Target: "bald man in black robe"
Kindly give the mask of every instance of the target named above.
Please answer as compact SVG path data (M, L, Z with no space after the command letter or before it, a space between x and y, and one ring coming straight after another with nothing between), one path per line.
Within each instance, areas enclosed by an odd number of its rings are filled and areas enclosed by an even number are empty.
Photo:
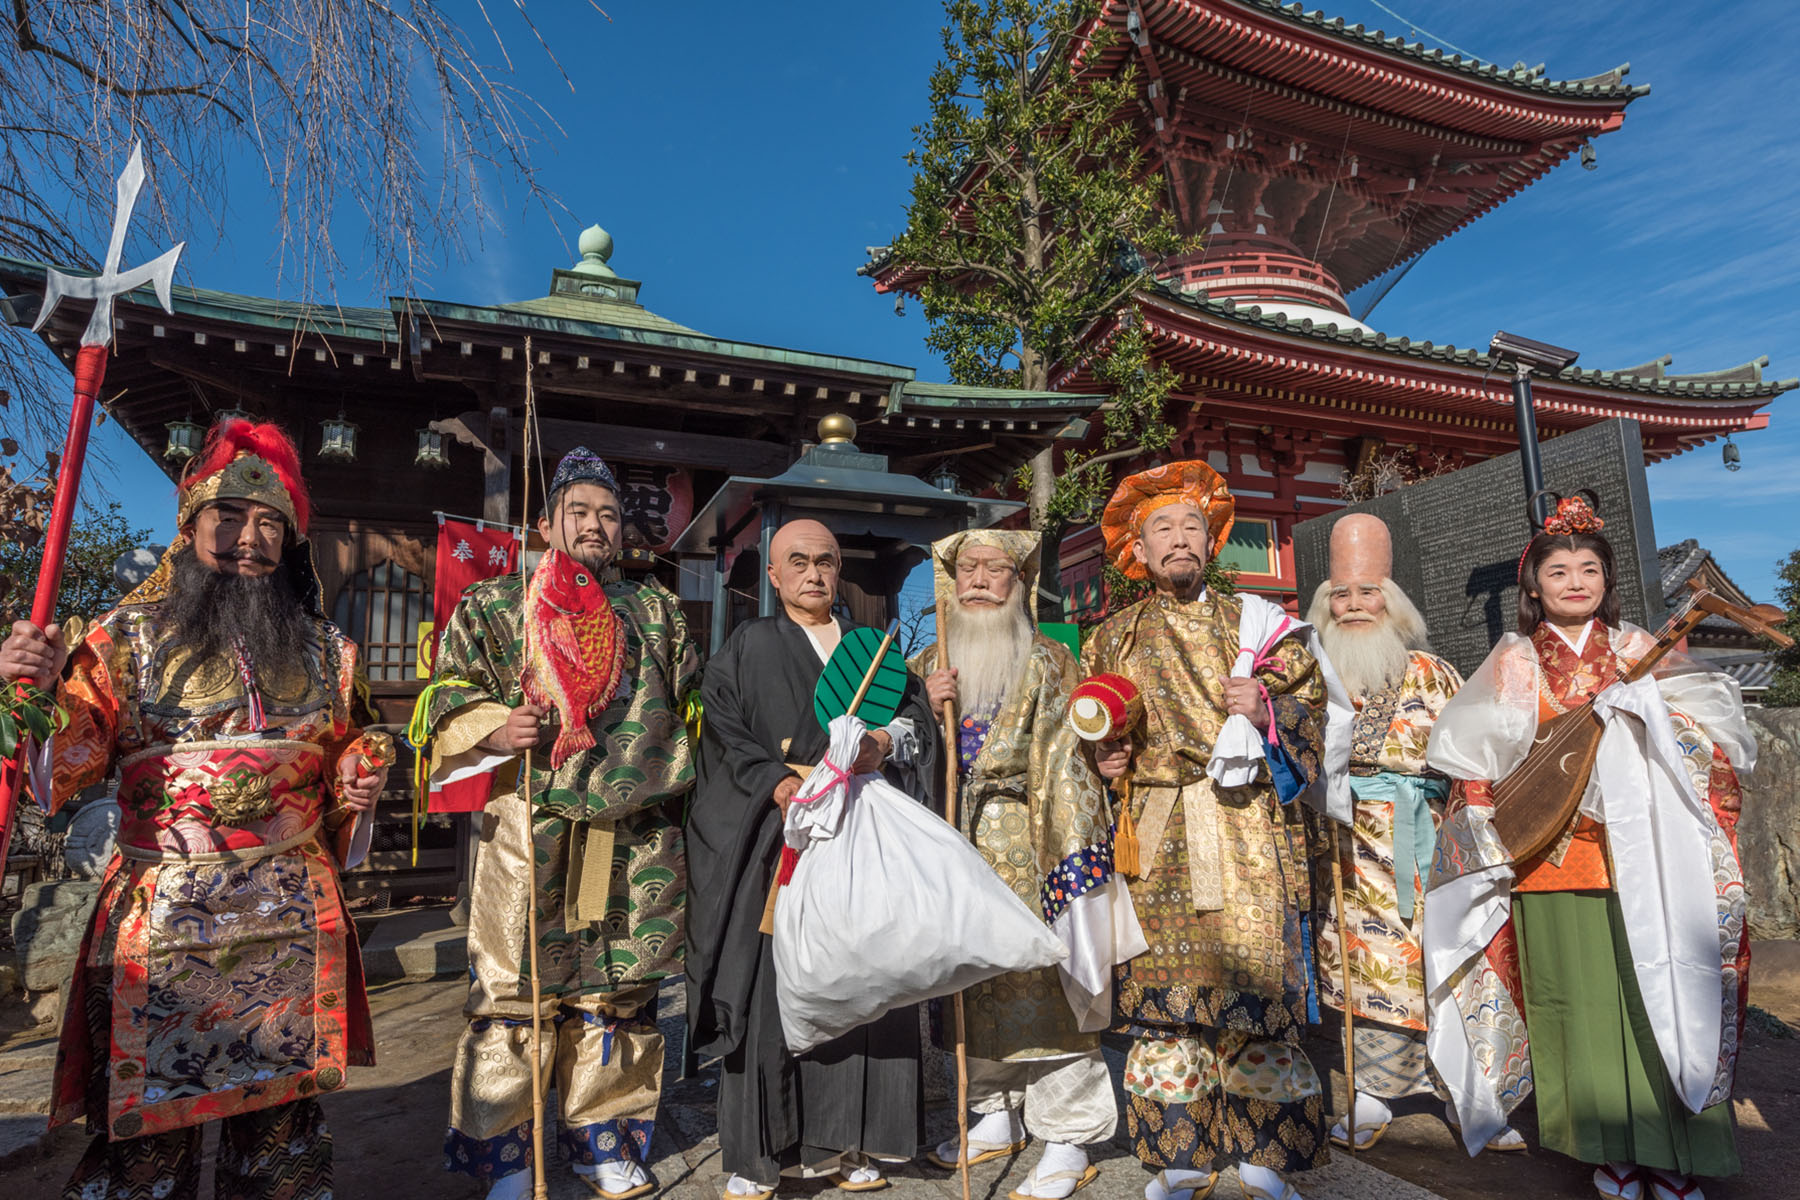
M825 661L849 626L832 616L842 555L831 532L816 521L783 524L772 540L768 572L783 605L780 613L739 626L708 665L702 690L704 715L697 784L688 821L689 900L687 958L689 1040L702 1058L720 1058L719 1132L729 1197L763 1197L773 1191L783 1170L840 1175L840 1187L863 1191L887 1186L875 1162L909 1160L923 1138L918 1009L907 1005L799 1057L787 1053L780 1022L771 937L760 931L782 843L783 814L803 779L792 765L814 765L822 758L829 740L813 714L813 692ZM912 680L895 722L866 736L856 770L882 769L890 781L922 800L930 801L943 751L918 681Z

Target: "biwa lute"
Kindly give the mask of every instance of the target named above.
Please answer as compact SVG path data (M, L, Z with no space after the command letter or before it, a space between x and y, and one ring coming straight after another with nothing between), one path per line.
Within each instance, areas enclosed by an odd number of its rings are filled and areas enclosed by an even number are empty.
M1554 844L1576 816L1597 758L1604 729L1590 702L1540 723L1533 745L1522 764L1494 785L1492 826L1517 863L1532 858ZM1708 615L1719 615L1787 647L1793 642L1774 628L1787 614L1770 604L1746 608L1732 605L1704 587L1697 576L1687 584L1693 591L1687 604L1660 632L1653 647L1626 672L1621 681L1629 684L1645 676Z

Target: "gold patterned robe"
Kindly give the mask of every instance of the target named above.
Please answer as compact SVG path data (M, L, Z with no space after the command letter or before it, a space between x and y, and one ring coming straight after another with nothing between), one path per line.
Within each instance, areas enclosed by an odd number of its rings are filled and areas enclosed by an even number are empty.
M1117 1029L1138 1036L1126 1065L1127 1122L1137 1156L1152 1167L1205 1171L1243 1160L1279 1170L1305 1170L1328 1160L1322 1087L1299 1044L1307 1012L1306 921L1312 904L1302 803L1281 804L1271 781L1230 789L1214 786L1205 768L1226 717L1223 686L1239 653L1240 597L1207 594L1187 603L1159 593L1112 616L1092 633L1084 659L1085 674L1120 673L1135 682L1145 698L1145 720L1133 737L1130 805L1142 844L1143 872L1129 887L1150 951L1118 969ZM1320 774L1326 685L1317 661L1300 640L1289 636L1271 648L1254 676L1268 691L1277 743L1302 780L1309 782Z

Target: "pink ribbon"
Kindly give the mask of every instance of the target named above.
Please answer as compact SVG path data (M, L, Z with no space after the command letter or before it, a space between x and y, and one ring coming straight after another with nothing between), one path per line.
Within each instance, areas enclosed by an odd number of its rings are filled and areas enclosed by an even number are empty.
M1291 617L1284 616L1280 624L1258 651L1253 651L1247 647L1239 649L1239 656L1249 655L1252 659L1250 670L1253 680L1255 672L1266 666L1273 665L1278 661L1268 652L1296 626ZM1266 686L1259 679L1255 681L1268 713L1268 726L1266 732L1266 743L1272 746L1277 743L1274 711L1271 697Z

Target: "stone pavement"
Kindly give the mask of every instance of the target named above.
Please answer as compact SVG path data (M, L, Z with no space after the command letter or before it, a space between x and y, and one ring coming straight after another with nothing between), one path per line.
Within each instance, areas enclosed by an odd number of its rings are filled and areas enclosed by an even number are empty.
M441 1171L441 1145L448 1100L450 1055L460 1029L464 984L443 980L390 983L371 989L379 1066L350 1072L350 1086L325 1100L338 1154L337 1195L343 1200L377 1196L381 1200L478 1200L483 1192L473 1181ZM716 1081L710 1070L688 1080L678 1079L684 994L678 982L664 989L659 1019L669 1046L664 1105L653 1142L653 1173L673 1200L717 1200L723 1181L715 1128ZM0 1167L27 1186L18 1196L56 1196L86 1138L79 1130L61 1129L54 1138L42 1137L55 1039L42 1034L5 1043L0 1059L0 1104L35 1105L30 1114L1 1107L0 1132L17 1123L17 1134L31 1134ZM1436 1200L1437 1194L1339 1154L1330 1166L1305 1179L1307 1200ZM1101 1177L1081 1194L1088 1200L1140 1200L1146 1173L1124 1147L1123 1136L1097 1154ZM961 1200L959 1179L920 1162L895 1170L893 1200ZM1035 1144L1014 1161L985 1164L971 1172L972 1200L1001 1200L1024 1181L1040 1152ZM562 1162L553 1164L549 1180L551 1200L591 1200L591 1195ZM955 1111L939 1102L927 1114L928 1145L955 1134ZM836 1199L841 1194L822 1181L794 1181L780 1193L791 1200ZM1238 1196L1235 1175L1228 1175L1216 1194L1223 1199Z
M462 1027L463 980L389 982L371 990L379 1066L351 1071L349 1087L325 1100L337 1150L336 1195L342 1200L480 1200L480 1186L440 1169L453 1048ZM1587 1167L1538 1148L1530 1112L1522 1110L1521 1128L1533 1148L1524 1154L1469 1159L1452 1144L1432 1104L1406 1108L1378 1149L1353 1161L1338 1153L1329 1167L1296 1179L1308 1200L1432 1200L1487 1200L1497 1198L1584 1200L1593 1195ZM1778 1025L1773 1032L1752 1025L1739 1071L1736 1107L1745 1174L1729 1182L1707 1182L1707 1200L1744 1200L1796 1195L1792 1180L1800 1179L1800 1143L1786 1132L1800 1126L1800 1039ZM0 1200L56 1197L87 1140L78 1128L43 1136L55 1042L52 1032L39 1029L0 1043ZM715 1200L723 1181L714 1129L715 1081L709 1072L688 1080L677 1079L683 993L671 985L660 1014L671 1050L664 1107L653 1144L653 1168L667 1195L682 1200ZM1765 969L1753 995L1778 1016L1800 1027L1800 946L1758 945ZM1096 1155L1101 1178L1081 1194L1082 1200L1138 1200L1146 1174L1126 1150L1122 1136ZM894 1200L960 1200L957 1177L914 1163L895 1172ZM972 1172L972 1200L1003 1200L1035 1164L1039 1150L1033 1145L1013 1163L991 1163ZM826 1183L796 1182L782 1188L781 1200L846 1200ZM550 1173L550 1195L557 1200L587 1200L588 1193L561 1164ZM954 1111L940 1102L926 1114L931 1142L953 1135ZM1322 1073L1334 1066L1331 1041L1314 1037L1306 1047ZM1215 1200L1236 1200L1235 1179L1226 1178ZM1341 1096L1342 1075L1332 1070L1334 1094Z

